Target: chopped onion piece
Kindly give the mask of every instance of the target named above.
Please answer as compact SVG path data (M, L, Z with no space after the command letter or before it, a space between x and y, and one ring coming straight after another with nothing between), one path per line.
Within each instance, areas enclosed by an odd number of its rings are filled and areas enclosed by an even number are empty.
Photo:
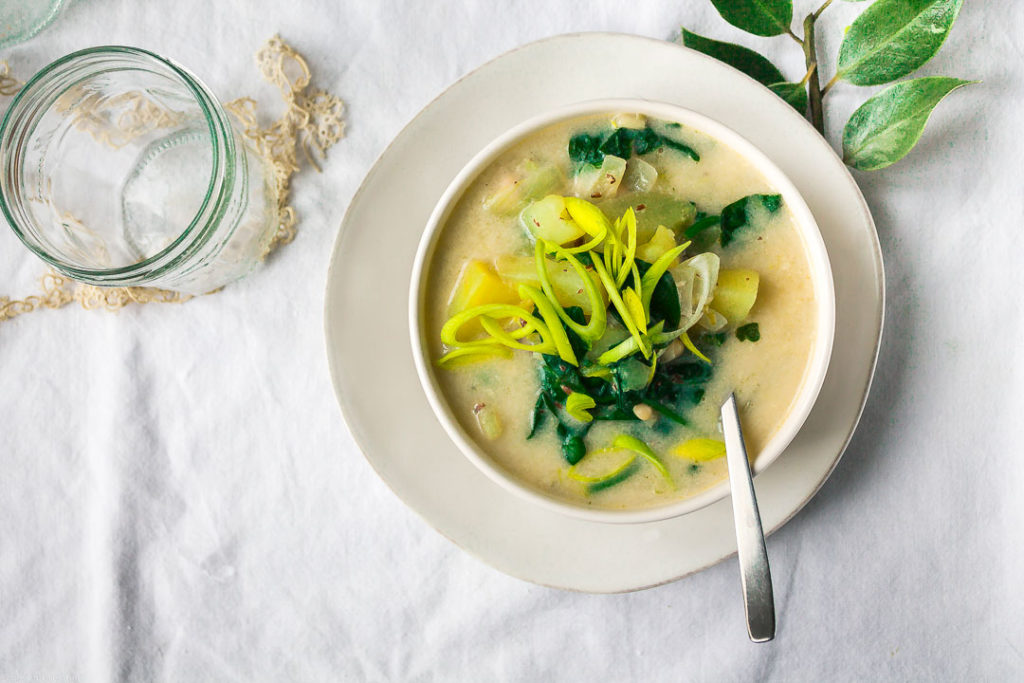
M678 329L684 332L701 320L712 298L718 278L720 260L717 254L710 252L703 252L671 269L679 294L681 314L681 322Z
M658 178L658 172L656 168L646 161L637 157L638 158L632 158L628 161L625 174L622 181L626 188L638 192L647 192L653 188Z

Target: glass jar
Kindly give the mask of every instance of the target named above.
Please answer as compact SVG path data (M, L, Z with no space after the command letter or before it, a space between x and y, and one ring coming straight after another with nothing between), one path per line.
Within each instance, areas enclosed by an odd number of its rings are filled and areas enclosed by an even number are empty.
M0 49L25 41L33 37L53 22L61 10L66 0L0 0Z
M93 48L70 54L44 68L23 87L0 124L0 207L17 236L42 259L69 278L99 286L149 286L192 294L207 293L250 272L261 260L277 227L276 201L271 167L239 134L212 92L191 73L169 60L137 48L112 46Z

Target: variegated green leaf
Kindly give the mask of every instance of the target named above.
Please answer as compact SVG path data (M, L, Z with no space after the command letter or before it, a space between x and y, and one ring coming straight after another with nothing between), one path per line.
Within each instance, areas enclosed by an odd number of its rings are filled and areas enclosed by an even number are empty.
M931 112L944 97L954 90L972 82L949 77L934 76L903 81L893 85L869 99L852 115L843 132L843 158L848 165L860 170L876 170L887 167L905 156L915 145L920 138Z
M839 52L837 70L840 77L856 85L875 85L887 83L909 74L927 62L941 47L958 14L963 0L878 0L853 22L843 39Z
M782 34L789 30L793 15L793 9L792 0L710 0L723 18L731 24L743 30L756 35L768 37Z

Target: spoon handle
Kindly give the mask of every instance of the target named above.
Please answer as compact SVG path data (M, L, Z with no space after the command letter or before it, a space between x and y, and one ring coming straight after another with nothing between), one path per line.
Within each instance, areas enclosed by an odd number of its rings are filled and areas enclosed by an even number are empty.
M730 394L722 407L721 412L737 540L738 553L748 633L752 642L767 642L774 638L776 627L772 583L765 543L734 394Z

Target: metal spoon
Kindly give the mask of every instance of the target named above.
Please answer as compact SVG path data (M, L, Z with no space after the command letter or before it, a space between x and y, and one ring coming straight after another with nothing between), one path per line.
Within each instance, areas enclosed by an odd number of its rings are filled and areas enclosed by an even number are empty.
M720 409L724 435L734 517L748 634L752 642L767 642L774 638L776 629L773 592L769 564L746 449L744 443L734 393L730 394Z

